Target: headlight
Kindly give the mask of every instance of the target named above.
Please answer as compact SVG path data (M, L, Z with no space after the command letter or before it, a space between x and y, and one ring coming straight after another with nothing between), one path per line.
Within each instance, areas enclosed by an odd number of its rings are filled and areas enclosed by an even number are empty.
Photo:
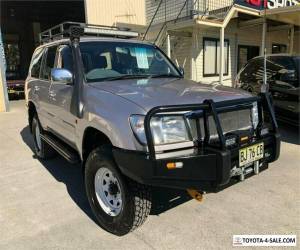
M256 101L255 103L254 101L252 109L252 122L254 129L256 129L259 122L258 106Z
M174 116L157 116L152 118L150 124L151 130L155 145L169 144L173 143L177 143L191 140L187 128L184 118L182 116L178 116L172 115ZM130 123L133 130L136 136L141 143L146 144L146 140L144 128L144 116L138 115L134 115L130 117Z

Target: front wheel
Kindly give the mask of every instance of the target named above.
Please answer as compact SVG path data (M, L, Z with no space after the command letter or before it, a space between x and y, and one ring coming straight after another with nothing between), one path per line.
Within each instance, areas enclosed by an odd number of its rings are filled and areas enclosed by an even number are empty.
M114 234L121 236L126 234L143 224L150 212L151 206L151 194L148 187L128 179L120 173L111 155L100 147L91 152L86 162L85 169L85 184L87 196L91 207L94 214L101 227Z

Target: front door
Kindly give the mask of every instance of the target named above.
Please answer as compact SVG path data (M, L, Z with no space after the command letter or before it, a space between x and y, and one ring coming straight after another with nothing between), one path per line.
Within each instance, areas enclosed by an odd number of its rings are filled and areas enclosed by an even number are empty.
M51 106L51 111L54 115L55 122L54 133L62 138L70 144L75 144L75 124L76 118L70 111L71 102L73 91L73 84L65 84L51 81L49 92L49 102ZM70 47L66 45L62 45L57 49L55 68L63 68L68 70L72 73L73 69L73 65L72 52Z
M253 46L239 45L238 48L238 73L242 67L244 67L249 60L257 56L259 56L260 49L259 46Z

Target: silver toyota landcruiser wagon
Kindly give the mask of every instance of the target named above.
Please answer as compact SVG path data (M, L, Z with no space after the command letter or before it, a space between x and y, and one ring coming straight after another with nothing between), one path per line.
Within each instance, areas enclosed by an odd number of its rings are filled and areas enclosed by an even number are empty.
M255 97L244 91L218 85L207 85L184 79L183 72L155 45L136 40L137 34L132 31L101 26L90 26L74 23L64 23L40 34L42 45L37 48L33 55L25 88L29 119L29 125L33 136L36 156L44 161L58 153L71 163L81 163L87 196L92 210L100 226L113 234L124 235L135 229L143 223L151 210L151 187L155 186L204 192L216 192L231 184L242 180L267 168L269 163L274 161L279 157L280 147L280 139L269 93L264 93Z

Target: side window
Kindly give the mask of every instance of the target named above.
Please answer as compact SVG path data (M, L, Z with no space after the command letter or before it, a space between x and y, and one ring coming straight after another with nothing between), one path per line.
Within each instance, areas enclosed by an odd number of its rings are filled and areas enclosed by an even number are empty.
M67 45L64 45L59 47L58 51L57 68L61 68L69 70L72 74L73 72L73 57L71 47Z
M40 74L41 65L43 56L44 49L42 48L37 50L36 50L32 58L29 70L30 76L35 78L39 78Z
M283 86L280 86L284 88L298 87L297 74L294 62L292 60L290 57L274 57L273 59L272 57L272 62L274 70L274 80L280 81L276 83Z
M42 68L41 78L46 80L50 80L51 76L50 77L51 71L51 70L54 66L56 54L57 46L53 46L55 47L49 47L46 52L46 57L44 61L43 70Z

